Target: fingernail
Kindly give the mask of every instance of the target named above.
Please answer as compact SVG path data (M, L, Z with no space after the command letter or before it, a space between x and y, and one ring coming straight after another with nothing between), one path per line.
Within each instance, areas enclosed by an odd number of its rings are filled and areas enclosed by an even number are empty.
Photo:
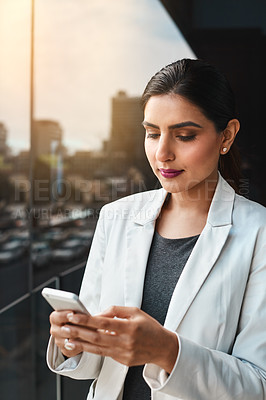
M62 325L61 330L66 333L70 333L70 328L65 326L63 326Z
M65 349L69 350L73 350L75 348L75 344L70 342L68 342L64 344Z
M68 313L67 315L67 319L70 321L72 321L74 314L72 313Z
M74 324L76 323L77 325L79 322L79 317L78 317L74 315L70 318L69 317L69 321Z
M80 320L80 319L77 315L73 315L69 320L71 322L75 324L78 324Z

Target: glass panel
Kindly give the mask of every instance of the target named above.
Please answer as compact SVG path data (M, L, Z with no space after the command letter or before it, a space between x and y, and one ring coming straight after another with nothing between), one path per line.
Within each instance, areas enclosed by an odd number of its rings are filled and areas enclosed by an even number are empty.
M176 57L194 56L160 2L148 0L137 2L130 0L125 2L104 0L84 2L70 0L63 6L60 0L36 1L36 23L35 36L36 58L36 93L35 100L36 108L33 151L35 168L34 173L34 241L33 248L34 284L38 285L44 280L86 260L99 211L103 204L132 193L153 188L157 185L146 160L143 147L144 130L141 124L143 115L140 105L140 96L148 79L156 70Z
M31 302L29 296L11 308L0 314L0 377L1 399L8 399L31 400L36 400L34 389L35 391L34 378L34 364L32 342L32 322L30 317L31 313Z
M56 400L56 375L49 370L46 364L46 354L47 346L50 335L50 329L49 316L52 311L51 307L41 295L41 291L44 286L37 289L33 294L34 314L33 322L34 328L35 346L35 377L36 395L36 399L41 400ZM45 283L45 285L55 289L57 284L56 280Z
M66 377L62 377L62 399L65 400L74 400L72 399L86 400L90 385L93 381L81 380L76 380Z
M29 84L30 36L30 1L0 0L0 58L1 62L0 73L0 309L29 291L29 232L28 215L29 193L29 95L30 91Z
M104 204L129 194L155 187L157 183L150 170L144 154L143 144L144 132L141 122L143 117L139 102L141 93L149 76L164 64L171 62L179 46L184 57L193 53L183 45L181 36L160 3L148 0L137 2L130 0L126 2L104 0L85 2L69 0L63 4L60 0L35 1L35 106L31 149L34 168L32 172L33 207L31 211L33 216L31 259L34 273L33 284L35 290L31 312L34 327L32 341L34 351L35 375L34 385L36 399L54 398L56 388L58 396L65 400L75 397L85 398L90 383L62 378L62 396L57 385L58 379L45 367L45 354L49 332L48 317L51 310L39 293L44 282L57 275L61 289L78 292L100 209ZM27 188L22 181L19 198L28 198Z
M81 264L71 270L67 271L66 272L61 274L60 279L60 289L73 292L77 294L79 294L80 288L81 283L85 268L85 264Z

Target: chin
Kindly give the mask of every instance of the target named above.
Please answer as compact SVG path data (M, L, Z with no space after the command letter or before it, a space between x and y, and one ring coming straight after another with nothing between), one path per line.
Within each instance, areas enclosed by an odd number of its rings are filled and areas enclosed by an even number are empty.
M165 182L161 180L160 181L161 186L168 192L171 193L177 193L181 192L185 190L182 186L177 184L176 182Z

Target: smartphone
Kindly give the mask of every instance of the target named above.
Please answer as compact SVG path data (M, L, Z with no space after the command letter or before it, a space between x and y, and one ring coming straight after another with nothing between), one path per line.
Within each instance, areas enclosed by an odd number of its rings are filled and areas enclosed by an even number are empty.
M64 310L70 310L86 314L90 314L86 308L82 303L77 295L73 293L56 289L45 287L42 291L42 295L53 308L53 309L57 311Z

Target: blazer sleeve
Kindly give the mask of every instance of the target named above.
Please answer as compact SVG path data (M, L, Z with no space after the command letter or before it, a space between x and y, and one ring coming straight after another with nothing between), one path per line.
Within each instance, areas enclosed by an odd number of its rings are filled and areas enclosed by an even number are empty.
M101 289L101 279L106 247L105 242L103 209L102 210L96 227L86 267L81 286L80 295L81 300L87 308L91 314L95 314L99 312L99 305ZM53 338L51 337L48 345L47 354L47 362L48 366L53 372L76 379L93 379L98 377L102 364L103 360L101 356L84 352L81 354L65 360L60 350L55 344Z
M231 354L204 347L177 334L180 348L179 354L172 372L169 376L157 366L152 364L147 364L144 369L144 378L154 393L159 392L178 398L189 400L211 400L215 399L232 400L266 400L266 394L266 235L265 231L260 231L257 237L257 242L252 261L249 277L239 320L238 329Z

